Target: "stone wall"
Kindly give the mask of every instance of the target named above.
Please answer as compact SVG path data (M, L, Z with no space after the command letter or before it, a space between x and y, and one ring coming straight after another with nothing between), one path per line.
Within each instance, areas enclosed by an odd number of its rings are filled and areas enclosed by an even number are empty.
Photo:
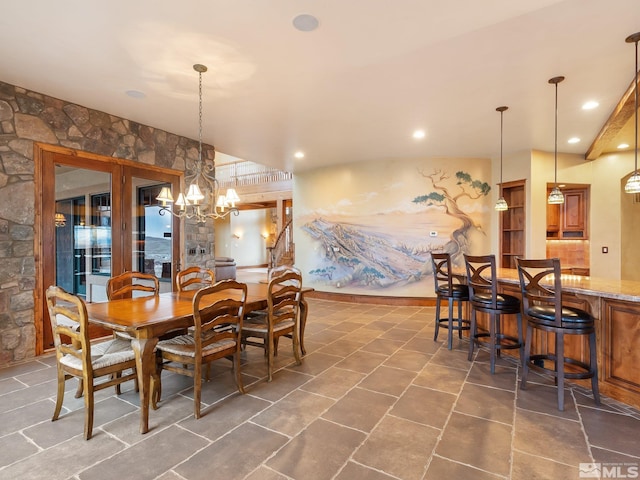
M0 366L35 356L35 308L34 295L36 268L34 253L34 221L36 195L34 179L33 142L40 142L182 171L187 161L196 160L198 153L197 141L105 113L0 82ZM209 252L213 251L213 226L185 224L185 250L192 245L211 245ZM212 264L213 258L191 258L184 254L185 264L201 263ZM214 149L210 146L203 146L203 157L213 161Z

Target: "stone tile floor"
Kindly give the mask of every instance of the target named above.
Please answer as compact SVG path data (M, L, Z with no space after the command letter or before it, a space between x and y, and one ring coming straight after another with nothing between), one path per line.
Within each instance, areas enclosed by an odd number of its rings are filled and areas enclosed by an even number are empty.
M438 342L433 341L434 308L363 305L311 299L306 341L307 353L301 366L295 366L288 339L281 340L277 372L272 383L266 383L266 364L261 350L251 347L244 353L243 373L247 394L237 394L228 362L217 363L203 392L204 417L194 420L191 379L163 372L163 399L159 409L150 413L151 432L139 435L138 397L129 383L119 397L110 388L97 393L94 438L83 440L83 402L73 397L76 381L69 381L61 419L50 422L55 402L55 359L49 356L0 370L0 479L217 479L283 480L288 479L385 480L394 479L579 479L579 463L620 463L622 469L640 465L640 412L607 398L598 409L587 391L577 385L567 389L565 412L556 410L556 392L551 380L534 374L526 391L518 389L518 363L508 358L499 361L495 375L489 373L487 352L479 351L472 362L467 361L467 341L455 339L453 351L443 346L444 332Z

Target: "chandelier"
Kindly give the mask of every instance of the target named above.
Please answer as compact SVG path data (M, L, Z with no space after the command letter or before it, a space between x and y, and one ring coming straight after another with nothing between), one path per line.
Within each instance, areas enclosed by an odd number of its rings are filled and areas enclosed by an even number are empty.
M221 219L232 213L236 215L240 214L235 204L240 201L235 189L229 188L225 194L220 194L218 181L215 177L215 162L203 161L202 152L202 74L208 70L205 65L197 64L192 66L199 76L199 144L198 159L191 164L187 161L185 177L185 183L189 184L186 194L179 193L178 199L174 201L170 187L163 187L156 198L160 203L160 216L169 213L180 218L195 219L197 223L204 223L209 219ZM174 204L178 211L173 207L169 204Z

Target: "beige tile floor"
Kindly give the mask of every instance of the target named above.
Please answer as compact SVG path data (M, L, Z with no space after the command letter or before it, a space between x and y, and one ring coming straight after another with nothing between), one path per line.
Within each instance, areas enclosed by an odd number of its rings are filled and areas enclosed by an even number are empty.
M256 480L313 479L360 480L407 479L579 479L579 463L602 462L628 468L640 464L640 412L605 398L599 409L581 387L568 387L566 412L556 411L556 390L548 379L534 374L526 392L517 388L518 366L514 361L500 359L494 376L489 373L488 354L481 350L470 363L466 357L467 341L455 339L452 351L433 339L434 308L362 305L310 299L310 315L306 338L307 354L301 366L295 365L288 340L281 341L277 372L272 383L265 382L266 366L261 350L251 347L244 353L243 374L247 394L237 394L228 363L217 363L203 393L204 417L194 420L191 383L188 378L163 372L163 399L159 409L150 413L151 432L139 435L138 397L129 383L120 397L110 389L98 392L94 436L90 441L83 440L83 400L73 398L75 381L68 382L62 418L51 423L55 397L54 359L47 356L0 371L0 479L244 479Z

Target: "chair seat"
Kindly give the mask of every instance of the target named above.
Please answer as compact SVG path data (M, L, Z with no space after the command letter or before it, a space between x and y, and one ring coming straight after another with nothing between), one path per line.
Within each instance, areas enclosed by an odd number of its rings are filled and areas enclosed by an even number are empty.
M469 290L467 285L459 284L452 284L451 292L446 285L439 286L436 291L437 295L440 295L446 297L452 297L458 299L469 298Z
M496 297L496 305L498 309L520 309L520 299L514 296L500 293L498 293ZM477 304L480 306L490 306L492 303L492 297L491 293L479 293L471 297L471 302Z
M266 333L268 330L267 324L262 322L256 322L257 319L251 318L249 321L245 322L242 328L243 331L249 333ZM277 332L293 328L296 322L287 320L274 325L274 332Z
M91 363L94 370L114 365L135 359L134 351L132 350L130 342L117 339L94 344L91 345ZM82 370L82 361L80 358L67 354L60 359L60 363L73 369Z
M564 328L583 328L588 327L594 324L594 317L585 311L580 309L564 306L562 306L561 314L562 326ZM554 326L555 320L555 309L551 306L533 306L524 313L534 320L538 320L539 322L550 326Z
M158 342L156 349L172 354L195 358L195 338L191 335L180 335L170 339ZM223 340L206 345L203 349L203 355L208 355L234 347L237 343L232 339L223 339Z

